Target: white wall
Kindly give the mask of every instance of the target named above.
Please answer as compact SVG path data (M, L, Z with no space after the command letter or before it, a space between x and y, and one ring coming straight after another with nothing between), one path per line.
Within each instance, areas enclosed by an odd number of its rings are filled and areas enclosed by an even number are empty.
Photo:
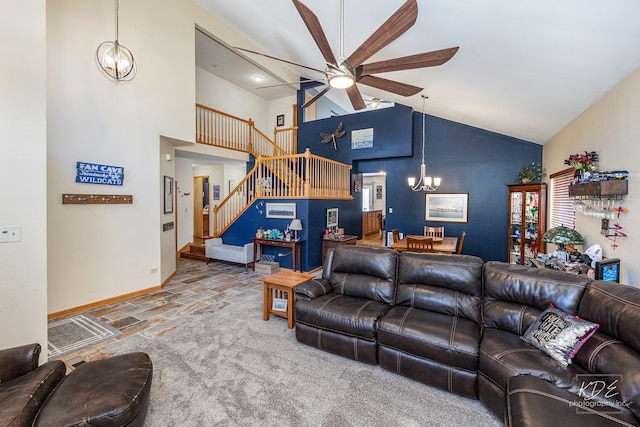
M193 168L191 159L181 158L175 158L175 170L177 185L176 189L178 196L176 211L178 236L177 245L179 251L186 245L193 242L194 220L193 213L194 204L193 191Z
M585 248L598 243L603 249L604 257L621 258L622 283L640 286L640 266L637 261L640 253L640 169L638 159L640 155L640 119L640 68L632 72L629 76L553 138L544 147L544 164L548 174L567 168L563 163L569 155L589 151L598 152L600 166L605 170L629 170L629 193L623 205L628 208L628 213L621 215L619 222L628 237L618 239L619 247L614 250L611 246L612 242L600 234L600 219L585 216L581 214L576 214L576 228L585 238Z
M82 0L55 0L47 3L47 103L48 263L48 312L53 313L158 286L176 269L170 254L175 251L175 240L162 230L163 215L160 160L169 147L160 145L160 137L165 136L185 141L194 141L195 66L194 41L195 16L202 12L191 2L176 0L124 0L120 2L120 42L131 49L138 63L138 76L129 84L116 84L103 76L95 63L95 51L100 42L114 39L114 2L89 2ZM74 182L77 161L123 166L125 170L125 181L122 187L80 184ZM133 205L61 205L61 193L133 194Z
M46 318L47 275L46 166L46 43L45 35L46 7L45 0L26 0L6 5L0 15L0 25L3 35L0 39L0 49L3 59L3 65L0 69L0 133L1 157L4 161L0 170L0 226L21 225L21 242L0 244L0 349L36 342L40 343L43 349L41 361L46 360L47 339Z

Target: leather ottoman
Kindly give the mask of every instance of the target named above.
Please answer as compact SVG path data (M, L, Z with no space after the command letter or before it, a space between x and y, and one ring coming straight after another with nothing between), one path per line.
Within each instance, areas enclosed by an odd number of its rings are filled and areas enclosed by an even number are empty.
M144 353L129 353L83 364L70 373L55 389L49 397L34 421L34 426L49 427L93 426L142 426L148 410L153 369L149 356Z

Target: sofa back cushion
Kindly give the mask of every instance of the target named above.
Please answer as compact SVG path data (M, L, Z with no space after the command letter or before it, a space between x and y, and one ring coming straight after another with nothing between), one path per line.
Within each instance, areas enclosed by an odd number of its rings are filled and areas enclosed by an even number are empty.
M463 255L450 255L427 253L417 253L403 252L399 257L398 280L398 286L395 305L404 305L443 314L462 317L475 322L481 324L482 269L483 261L478 257Z
M397 265L397 252L388 248L342 245L336 248L332 264L332 270L329 279L334 293L350 296L369 299L380 302L392 304L395 296Z
M589 285L581 302L578 313L580 317L600 324L599 331L580 349L573 361L599 378L604 386L610 390L609 394L618 393L615 397L616 401L623 402L640 419L640 336L637 331L637 326L640 322L640 288L602 281L594 281Z
M527 329L550 304L570 314L577 314L580 301L590 280L587 276L545 269L540 269L494 261L485 264L483 270L484 288L483 313L485 326L505 330L522 336Z

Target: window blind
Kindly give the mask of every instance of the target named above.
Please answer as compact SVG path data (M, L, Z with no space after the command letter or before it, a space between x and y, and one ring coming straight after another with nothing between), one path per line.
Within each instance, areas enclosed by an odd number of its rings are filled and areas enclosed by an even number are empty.
M574 169L570 168L551 175L551 190L550 213L549 229L563 225L569 228L574 228L575 224L575 212L573 208L573 199L569 197L568 189L574 178Z

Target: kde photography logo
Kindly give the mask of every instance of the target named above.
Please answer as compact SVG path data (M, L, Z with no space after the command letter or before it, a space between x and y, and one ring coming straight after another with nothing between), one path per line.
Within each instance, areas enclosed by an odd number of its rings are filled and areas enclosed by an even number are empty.
M576 374L577 383L580 384L578 395L581 399L570 402L570 407L576 407L576 414L589 414L594 410L600 413L613 414L618 414L622 413L623 408L628 408L630 403L620 400L620 395L618 388L623 380L623 374L599 374L597 378L590 374Z

